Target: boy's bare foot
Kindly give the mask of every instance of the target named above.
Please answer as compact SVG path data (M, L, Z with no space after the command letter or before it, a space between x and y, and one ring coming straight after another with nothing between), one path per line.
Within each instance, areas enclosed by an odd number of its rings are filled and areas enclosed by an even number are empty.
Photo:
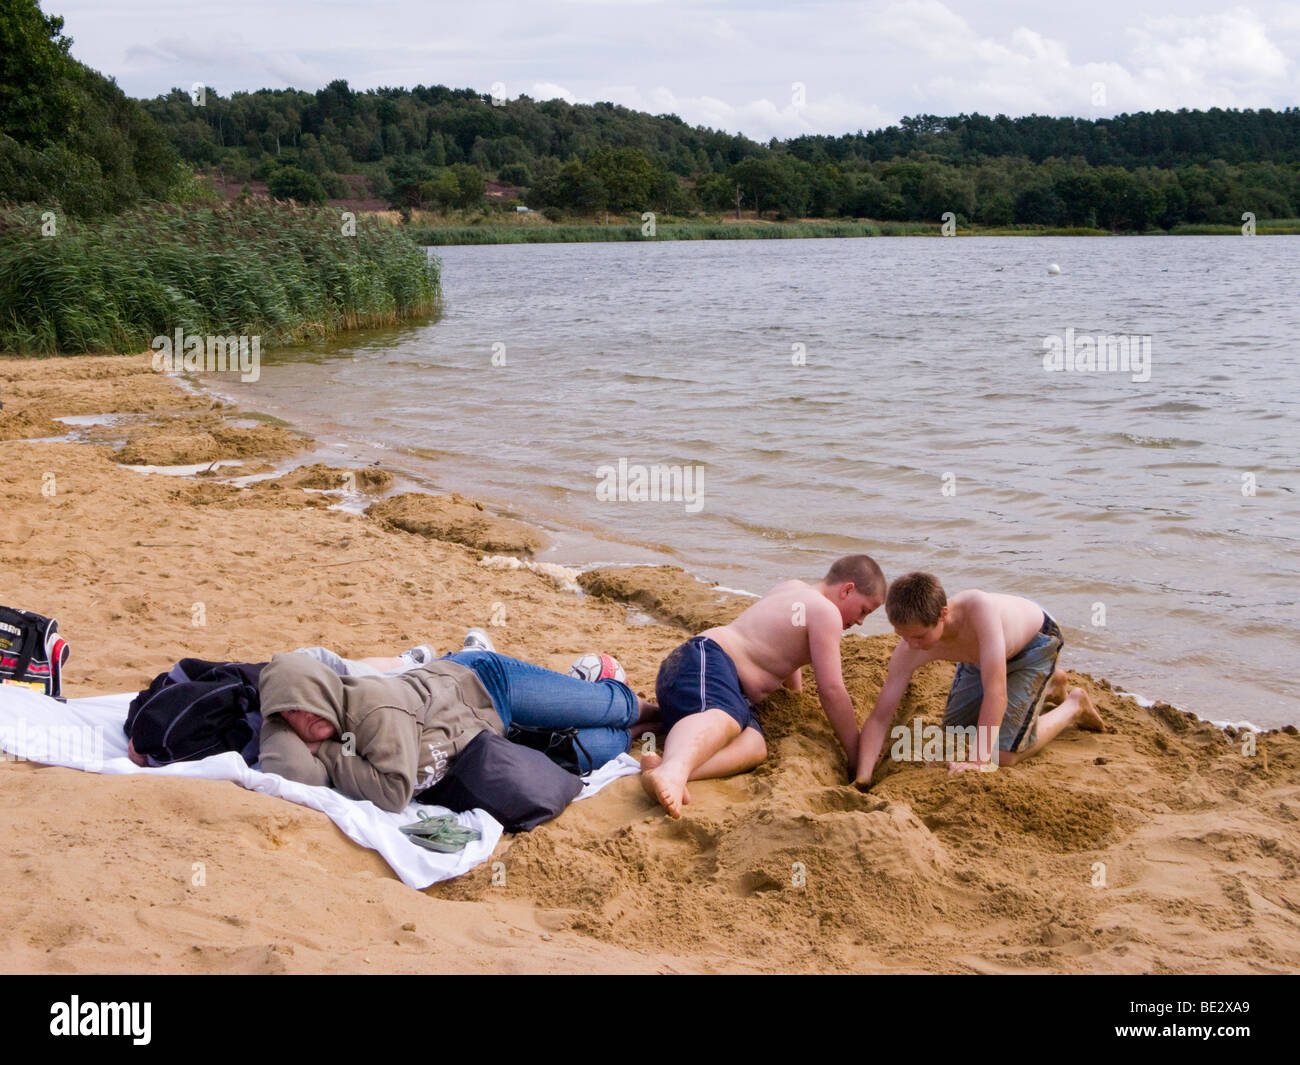
M1106 724L1085 690L1081 687L1076 687L1069 692L1070 698L1078 698L1079 708L1075 717L1075 725L1084 730L1098 732L1106 732Z
M663 806L669 815L675 819L681 817L681 807L691 801L685 780L678 781L674 775L666 774L662 771L662 757L656 754L645 754L641 760L642 771L641 783L648 796Z
M1068 679L1066 672L1061 669L1056 669L1052 675L1046 689L1045 701L1058 705L1067 699Z

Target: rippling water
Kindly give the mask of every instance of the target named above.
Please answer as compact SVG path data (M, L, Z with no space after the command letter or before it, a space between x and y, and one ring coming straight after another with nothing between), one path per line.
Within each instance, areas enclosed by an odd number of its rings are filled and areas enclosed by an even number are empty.
M1218 720L1300 723L1295 601L1300 523L1296 462L1300 385L1300 241L1285 237L888 239L485 246L440 249L448 309L438 323L350 338L347 344L265 355L260 382L209 381L247 407L274 412L365 458L375 455L429 483L496 501L557 533L549 559L573 564L668 560L725 585L760 591L786 575L818 576L835 555L865 549L893 576L917 567L937 572L951 593L970 585L1027 595L1047 605L1066 629L1065 662ZM1149 381L1139 372L1046 372L1044 337L1149 335ZM698 469L703 504L598 499L599 468L620 461ZM888 631L882 610L864 630Z

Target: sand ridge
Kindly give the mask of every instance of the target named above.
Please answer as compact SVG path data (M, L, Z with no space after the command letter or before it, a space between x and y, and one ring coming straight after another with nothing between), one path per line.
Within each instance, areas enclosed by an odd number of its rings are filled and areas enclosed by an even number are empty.
M1105 734L1071 733L1022 768L954 777L918 764L886 762L868 794L853 790L806 670L804 694L777 692L762 712L772 754L758 771L725 781L696 782L683 820L673 822L654 809L631 777L529 834L504 839L491 864L421 893L403 887L376 854L353 845L321 814L226 784L133 776L114 778L22 763L0 764L0 968L6 971L360 972L1293 971L1300 967L1300 739L1291 731L1260 736L1255 756L1241 753L1246 740L1162 705L1146 710L1097 679L1075 673L1114 730ZM338 470L309 468L239 488L225 479L249 468L221 468L205 479L142 475L122 466L116 443L10 443L0 475L1 602L56 615L74 650L64 686L70 696L137 689L180 656L261 660L274 651L320 642L352 655L389 653L420 642L451 649L471 624L488 628L502 651L562 669L581 651L617 654L637 691L651 696L658 661L682 639L745 606L669 567L626 567L584 574L580 595L531 570L480 566L494 530L466 544L431 524L415 533L374 518L328 509ZM239 414L152 372L147 357L0 360L0 440L67 432L55 415L125 413L137 419L117 432L146 459L191 457L174 440L246 427ZM844 639L845 679L861 716L879 690L893 638ZM952 667L933 665L914 678L897 718L938 723ZM283 431L235 436L234 454L264 468L303 442ZM391 485L381 476L361 484L381 494ZM495 515L461 499L477 522Z

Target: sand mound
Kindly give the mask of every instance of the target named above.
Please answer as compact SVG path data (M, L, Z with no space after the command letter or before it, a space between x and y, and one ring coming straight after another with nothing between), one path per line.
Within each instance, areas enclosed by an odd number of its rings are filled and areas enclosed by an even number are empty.
M248 506L265 509L304 507L309 508L329 508L330 500L319 495L288 487L273 480L257 481L244 486L204 480L182 484L173 490L172 498L196 506L215 506L227 509Z
M68 431L68 426L37 413L17 408L11 409L7 403L0 411L0 441L39 437L61 436Z
M300 451L310 439L280 426L270 425L243 426L230 424L216 415L205 414L179 419L173 419L158 425L146 426L133 431L115 457L123 465L187 465L224 459L263 458L279 458Z
M579 578L580 586L590 594L632 604L654 617L695 632L728 622L753 601L741 596L719 592L677 567L665 566L604 567L585 571Z
M361 491L378 494L391 489L394 479L390 471L367 467L351 469L333 467L320 463L310 465L299 467L276 479L277 483L286 487L319 490L338 490Z
M1064 788L1048 787L1030 777L1006 771L989 774L966 773L950 780L942 767L923 772L909 772L890 781L879 793L909 804L931 830L952 843L977 835L989 840L1010 841L1022 846L1038 846L1061 851L1096 849L1116 829L1116 813L1107 797Z
M510 553L530 555L541 549L545 541L536 529L521 522L493 515L481 504L458 495L429 495L421 493L405 493L371 504L364 513L392 527L427 537L465 544L489 553Z

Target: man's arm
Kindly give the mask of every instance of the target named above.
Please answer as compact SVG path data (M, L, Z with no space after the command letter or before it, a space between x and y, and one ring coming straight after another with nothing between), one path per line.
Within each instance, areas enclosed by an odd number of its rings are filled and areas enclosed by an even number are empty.
M845 750L850 769L857 764L858 746L858 730L852 701L843 682L840 649L842 625L838 610L824 601L808 611L807 621L810 656L822 708L836 735Z
M259 743L260 766L261 771L313 786L329 786L330 780L326 765L317 758L316 754L278 714L273 714L263 721Z
M854 784L865 790L869 786L887 734L906 690L912 674L928 656L913 651L901 640L892 654L884 683L868 718L863 726L859 741L859 750Z
M340 740L326 740L321 743L317 756L329 771L334 787L351 798L368 800L381 809L390 812L400 812L412 799L418 767L421 727L419 721L405 711L395 707L380 706L367 713L357 725L351 751Z
M974 768L985 770L996 767L998 763L998 736L1007 705L1006 648L1001 618L988 600L977 600L971 604L971 619L978 640L980 680L983 694L978 720L976 747L974 754L967 762L950 764L949 768L952 773Z
M802 669L796 669L787 677L783 683L784 687L793 692L802 692Z

